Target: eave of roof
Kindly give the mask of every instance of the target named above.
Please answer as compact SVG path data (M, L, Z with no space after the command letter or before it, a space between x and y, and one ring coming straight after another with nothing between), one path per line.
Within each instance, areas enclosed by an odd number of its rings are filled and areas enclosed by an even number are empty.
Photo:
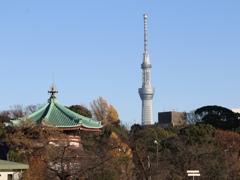
M0 170L9 170L24 169L28 169L29 167L29 165L20 163L12 162L10 161L0 160Z

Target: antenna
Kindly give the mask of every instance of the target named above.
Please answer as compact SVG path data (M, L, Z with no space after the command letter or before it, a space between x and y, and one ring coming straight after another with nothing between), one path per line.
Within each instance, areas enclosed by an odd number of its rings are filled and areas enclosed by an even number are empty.
M52 75L53 76L52 79L53 77L52 82L53 80L53 86L54 84L54 71Z
M144 52L147 53L148 53L148 42L147 27L147 18L148 18L147 14L142 15L144 16Z

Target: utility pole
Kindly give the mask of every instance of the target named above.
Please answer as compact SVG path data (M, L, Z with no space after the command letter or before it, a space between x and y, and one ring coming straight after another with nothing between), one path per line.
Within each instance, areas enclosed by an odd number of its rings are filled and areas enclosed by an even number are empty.
M156 161L157 163L157 168L158 166L158 144L159 144L157 140L156 141L155 139L154 144L156 144L157 148L157 153L156 151L157 155Z

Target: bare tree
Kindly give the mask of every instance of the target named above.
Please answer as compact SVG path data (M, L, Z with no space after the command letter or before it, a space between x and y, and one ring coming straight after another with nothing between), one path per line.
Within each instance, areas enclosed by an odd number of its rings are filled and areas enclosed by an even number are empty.
M10 111L6 110L2 110L4 111L0 111L0 122L9 122L11 118L10 117L10 113L11 115Z
M195 114L195 110L193 110L187 113L186 114L187 124L195 124L199 122L201 122L201 117L199 115Z
M10 109L11 109L10 112L11 114L10 115L11 119L16 119L21 118L27 115L27 112L25 111L23 106L21 105L13 105L15 106L11 106Z
M35 105L29 105L25 107L25 111L27 115L34 113L36 111L42 107L43 107L43 104L39 104Z

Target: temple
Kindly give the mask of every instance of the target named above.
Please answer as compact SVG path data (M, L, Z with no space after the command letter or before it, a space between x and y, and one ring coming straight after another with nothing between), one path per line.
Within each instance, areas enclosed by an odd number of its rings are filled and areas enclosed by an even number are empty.
M58 101L55 95L55 94L59 92L57 91L55 86L53 85L52 84L50 91L47 92L51 95L49 99L48 98L48 103L38 110L31 114L25 117L15 120L10 120L12 124L6 123L5 124L5 125L16 126L20 126L22 122L29 120L30 120L32 124L41 125L50 127L54 127L58 128L68 135L68 142L69 142L71 146L76 147L82 148L81 145L81 139L79 135L79 131L87 131L100 132L102 127L101 122L90 118L86 117L74 112L58 103Z
M48 98L48 103L41 108L35 112L25 117L15 120L11 120L11 121L15 126L19 126L21 121L31 120L33 124L48 126L60 128L63 130L76 130L97 131L101 131L102 126L100 121L97 121L87 117L83 116L72 111L58 103L58 101L55 95L55 93L59 93L58 92L53 84L50 91L48 91L51 95L49 99Z

